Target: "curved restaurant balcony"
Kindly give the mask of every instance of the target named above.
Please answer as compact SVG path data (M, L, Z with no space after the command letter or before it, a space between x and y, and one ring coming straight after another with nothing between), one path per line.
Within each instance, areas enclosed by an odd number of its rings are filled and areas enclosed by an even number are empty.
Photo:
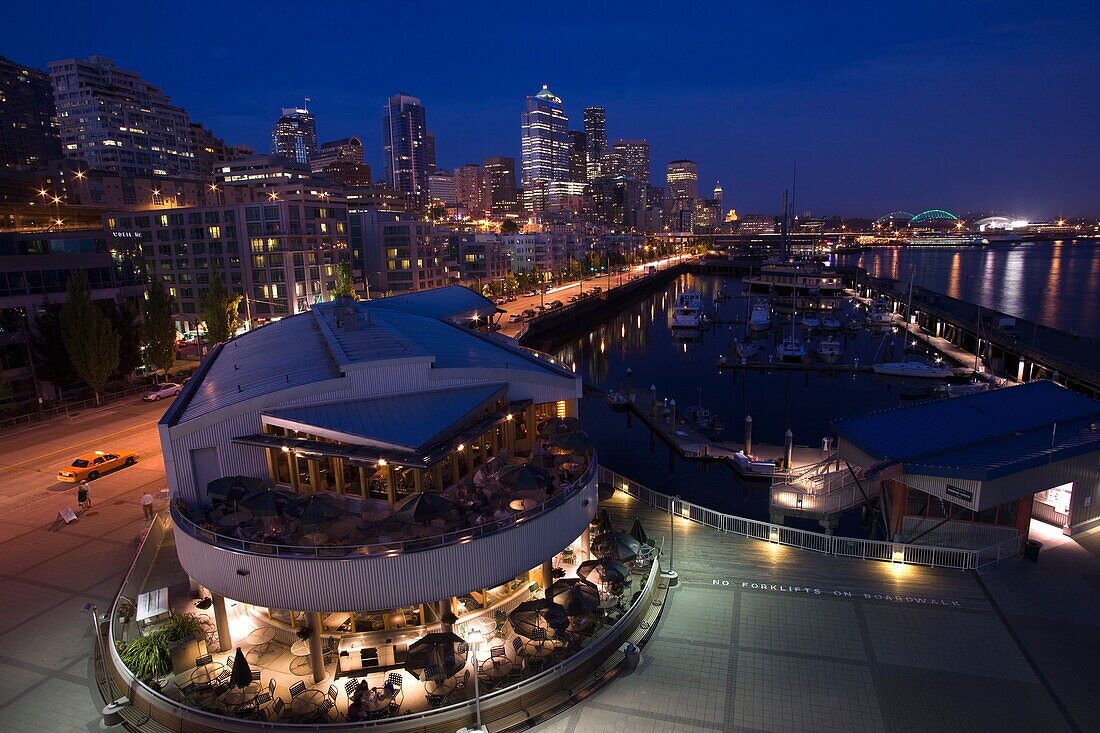
M392 608L455 595L499 584L550 558L580 535L594 517L597 503L597 456L592 454L584 474L574 481L561 484L557 491L541 502L512 501L510 513L477 523L465 522L459 527L443 527L433 534L427 527L419 530L424 536L394 538L381 530L358 535L354 540L314 546L300 542L240 539L177 503L170 509L176 528L176 548L183 570L217 594L256 605L311 611ZM304 536L314 540L315 532Z

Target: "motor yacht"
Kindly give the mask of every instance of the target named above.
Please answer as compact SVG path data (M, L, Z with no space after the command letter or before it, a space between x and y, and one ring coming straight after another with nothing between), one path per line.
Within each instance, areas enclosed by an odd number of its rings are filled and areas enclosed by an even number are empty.
M843 355L841 342L834 337L826 336L817 344L817 356L823 363L832 364L840 363Z
M871 365L875 374L911 378L920 378L943 379L953 376L953 370L947 366L927 363L922 361L907 361L903 362L884 362Z
M678 295L674 305L671 326L675 328L700 328L702 321L701 315L702 295L698 292L690 289L682 292Z
M748 322L748 326L751 331L765 331L771 328L772 323L769 304L763 299L757 299L754 303Z

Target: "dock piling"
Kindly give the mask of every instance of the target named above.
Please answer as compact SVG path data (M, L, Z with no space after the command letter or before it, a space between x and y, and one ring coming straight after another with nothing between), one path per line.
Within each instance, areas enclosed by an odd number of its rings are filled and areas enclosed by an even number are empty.
M669 421L669 431L670 433L674 432L677 423L676 404L675 399L671 399L668 404L670 412Z
M752 452L752 420L751 415L746 415L744 423L744 453L746 456L750 456Z
M793 433L789 428L785 433L784 456L784 468L789 470L793 464Z

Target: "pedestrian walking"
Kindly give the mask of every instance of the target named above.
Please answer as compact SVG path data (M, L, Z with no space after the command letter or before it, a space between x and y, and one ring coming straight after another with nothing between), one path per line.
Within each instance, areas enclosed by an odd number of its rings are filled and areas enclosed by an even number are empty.
M82 480L79 485L77 494L78 506L82 511L91 507L91 502L89 488L88 484L86 480Z
M153 496L147 492L139 499L143 509L145 519L149 520L153 518Z

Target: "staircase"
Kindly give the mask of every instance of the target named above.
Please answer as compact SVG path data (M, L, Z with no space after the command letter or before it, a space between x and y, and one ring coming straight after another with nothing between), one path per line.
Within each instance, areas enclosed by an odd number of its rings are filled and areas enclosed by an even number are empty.
M770 491L770 508L773 513L821 520L838 515L851 508L865 503L866 499L856 478L862 479L863 467L854 467L851 471L835 454L818 463L793 471L778 471L774 474ZM862 490L870 492L875 490L865 482Z

